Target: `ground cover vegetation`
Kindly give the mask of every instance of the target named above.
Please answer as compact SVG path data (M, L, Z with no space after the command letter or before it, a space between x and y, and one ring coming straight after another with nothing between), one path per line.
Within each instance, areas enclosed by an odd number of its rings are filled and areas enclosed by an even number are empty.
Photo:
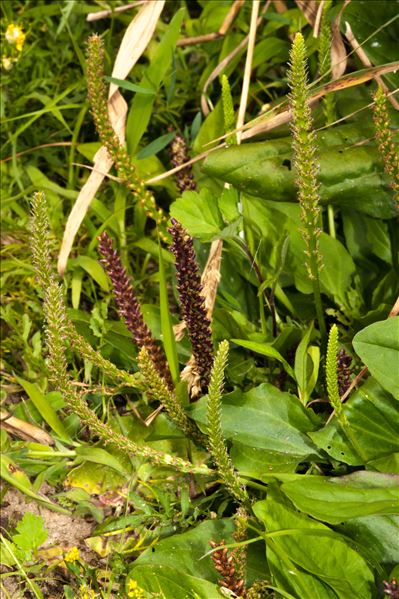
M153 2L53 1L14 0L2 3L2 134L1 475L2 479L1 586L3 597L216 599L222 597L317 599L399 597L398 532L399 267L397 113L399 17L396 2L174 0Z

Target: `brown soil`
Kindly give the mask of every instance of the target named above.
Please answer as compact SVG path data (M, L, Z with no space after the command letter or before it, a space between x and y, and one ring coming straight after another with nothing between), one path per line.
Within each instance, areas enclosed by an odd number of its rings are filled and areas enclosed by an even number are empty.
M16 489L10 488L4 497L1 507L0 523L3 534L14 530L17 523L26 512L42 516L48 535L47 539L39 550L54 548L55 558L61 559L64 554L71 548L75 546L79 549L81 556L85 562L97 562L96 555L89 551L83 541L92 534L93 524L88 522L83 518L62 514L50 510L34 501L30 501ZM63 586L67 580L67 574L65 570L60 568L50 569L47 573L45 568L37 575L46 579L39 584L45 599L59 599L63 597ZM24 579L17 573L13 575L6 575L11 569L1 566L3 588L0 591L1 599L11 598L18 599L33 597L30 592L25 592L20 588L25 588ZM42 494L46 494L46 484L41 489ZM47 562L51 565L51 556Z

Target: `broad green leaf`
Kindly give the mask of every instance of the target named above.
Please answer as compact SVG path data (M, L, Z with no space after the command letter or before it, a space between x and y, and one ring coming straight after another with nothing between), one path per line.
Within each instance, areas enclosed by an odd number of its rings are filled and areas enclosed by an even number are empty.
M23 388L42 417L51 428L60 438L62 440L67 443L73 442L67 433L63 424L58 417L56 412L46 398L46 395L42 393L38 386L35 384L16 376L18 382Z
M170 212L171 216L173 217L185 227L191 236L198 238L202 241L209 241L218 235L223 227L223 223L219 212L217 200L209 189L203 188L199 193L194 191L186 191L171 205Z
M377 473L363 472L357 472L347 476L329 478L323 477L302 478L295 481L283 483L281 489L299 510L317 519L333 524L338 524L344 521L362 516L381 514L396 514L399 510L399 477Z
M80 446L76 448L76 455L81 458L85 461L92 462L96 464L100 464L109 467L126 476L129 476L129 472L123 464L114 456L104 449L98 447L84 446Z
M333 592L327 584L299 568L292 562L287 554L282 548L278 546L270 539L267 544L267 560L272 576L273 582L279 596L291 599L336 599L337 595Z
M213 109L204 120L194 141L193 150L197 154L205 151L218 144L214 140L221 136L225 133L224 128L224 122L222 101L218 101Z
M356 544L364 550L364 555L368 554L378 563L383 564L390 569L391 565L395 563L399 563L399 516L392 515L388 516L369 516L357 518L348 521L337 527L337 531L352 539Z
M397 399L399 399L399 317L391 317L384 321L377 322L372 324L356 334L353 340L353 346L356 352L368 368L370 372L383 388L390 392Z
M135 561L130 569L129 576L135 577L135 569L144 565L151 567L163 566L174 569L178 563L180 573L206 580L212 583L217 583L218 577L210 556L204 557L210 550L209 540L220 542L223 538L227 543L234 542L232 536L234 529L233 521L229 519L207 520L187 531L159 541L155 546L144 551ZM248 547L247 578L250 584L256 579L262 578L267 568L261 549L261 543L253 543Z
M264 523L267 535L272 541L271 547L274 547L300 568L331 588L340 599L347 599L351 597L358 597L364 599L369 599L373 597L374 576L367 563L340 535L334 532L326 526L297 511L292 505L281 493L276 485L269 486L267 499L254 504L254 511L258 518ZM272 532L281 533L276 535Z
M98 261L88 256L82 255L76 258L70 259L68 263L68 268L73 269L78 266L85 270L94 281L105 291L109 291L109 284L108 279L103 269Z
M282 364L285 371L296 381L294 370L283 357L273 346L266 343L237 339L231 339L232 342L236 344L249 350L267 357L272 358L278 360Z
M372 145L355 145L359 142L367 140L373 136L371 125L358 124L357 126L345 125L324 131L319 137L320 191L322 203L332 203L338 207L354 209L378 218L393 218L395 214L395 205L392 191L387 178L384 174L377 148ZM217 150L209 154L203 165L203 169L206 174L219 178L252 195L267 198L274 201L296 201L297 195L294 172L292 168L291 137L241 145Z
M156 92L152 89L146 88L125 80L107 76L103 78L108 82L113 83L117 85L121 88L124 89L145 95L155 95Z
M168 133L159 137L143 148L140 151L137 155L138 160L146 158L156 154L166 147L174 138L177 132L173 131L173 132Z
M164 348L168 363L174 383L177 384L180 378L180 373L176 342L174 334L169 306L168 293L168 286L166 278L163 258L160 244L159 246L159 258L160 296L160 316L162 332L162 339Z
M64 483L66 487L76 487L84 490L90 495L99 495L107 491L119 489L123 487L126 483L126 477L121 474L117 474L114 468L106 467L102 464L94 463L87 461L70 471L65 479Z
M239 209L238 211L239 194L237 190L233 187L227 187L223 189L223 190L218 201L218 206L221 213L223 217L226 222L231 223L237 220L240 216Z
M25 512L24 516L18 523L16 527L18 533L13 535L12 539L15 544L22 549L29 551L30 550L34 551L40 547L47 539L48 533L44 526L43 518L34 514L29 512Z
M186 574L181 571L180 563L177 567L147 564L149 565L138 565L127 579L126 589L129 590L129 580L133 580L137 581L139 587L149 592L155 593L160 596L166 599L209 599L212 597L216 598L220 596L218 585L207 581L196 576Z
M237 390L224 396L222 400L222 414L221 421L223 434L225 438L233 442L232 454L234 458L243 448L246 457L249 453L254 454L255 461L246 466L246 459L240 459L240 473L260 477L269 474L272 467L278 472L281 464L299 463L310 458L316 458L318 454L317 450L309 440L306 433L313 430L317 427L317 417L312 413L304 408L297 398L287 393L283 393L271 384L263 384L245 393ZM190 415L202 426L206 426L206 406L207 398L203 397L190 408ZM260 452L260 459L256 461L257 450L264 450ZM257 462L259 470L255 467Z
M388 226L386 222L373 218L352 210L347 210L342 214L343 228L346 246L354 260L368 261L367 264L371 266L371 260L376 256L391 265L392 261L392 256L390 238L388 232ZM374 264L373 267L378 268L378 264Z
M220 541L224 539L228 542L232 537L234 526L232 520L224 519L220 520L207 520L190 530L159 541L152 552L151 548L143 552L135 561L130 570L130 574L134 575L136 567L144 565L155 566L162 566L174 568L178 564L181 573L199 577L213 583L217 582L218 578L210 557L201 559L210 549L209 540Z
M335 418L322 429L315 432L310 432L309 436L317 446L321 448L333 458L351 465L362 466L366 463L399 451L399 437L397 427L399 415L399 406L392 396L383 390L373 378L369 378L343 405L343 413L355 439L357 447L360 448L361 456L346 435L341 426Z
M175 45L180 33L180 29L185 12L183 8L176 12L167 28L163 37L153 55L150 64L145 71L139 85L142 87L154 90L157 93L163 81L172 62L172 58ZM140 94L136 94L133 99L129 112L126 128L126 136L129 152L131 155L135 154L139 143L147 127L151 117L155 96L151 96Z
M387 456L384 456L375 460L368 462L367 467L369 470L381 472L391 474L399 474L399 452L391 454Z
M338 303L345 306L347 303L348 291L351 287L353 277L356 271L355 264L352 258L342 243L338 240L325 233L321 233L319 240L319 246L323 266L319 274L321 291L334 299ZM312 285L307 273L305 262L305 254L306 248L305 243L298 229L293 230L291 220L290 242L288 252L287 266L291 266L294 276L295 284L298 290L303 293L308 294L312 293Z

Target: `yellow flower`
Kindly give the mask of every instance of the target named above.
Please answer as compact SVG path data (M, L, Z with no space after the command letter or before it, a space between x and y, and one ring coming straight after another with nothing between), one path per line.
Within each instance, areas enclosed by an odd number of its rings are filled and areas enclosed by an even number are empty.
M130 579L128 582L128 597L132 599L145 599L145 591L141 588L139 586L136 580Z
M12 23L8 25L5 35L6 40L11 44L15 44L17 50L22 51L26 36L22 28Z
M10 71L12 68L15 61L15 59L5 56L3 56L1 62L2 66L6 71Z
M95 599L96 595L96 594L93 589L92 589L88 586L84 584L79 587L80 596L79 594L79 599Z
M75 546L71 548L65 556L64 559L64 561L69 562L79 561L80 559L80 554L79 549Z

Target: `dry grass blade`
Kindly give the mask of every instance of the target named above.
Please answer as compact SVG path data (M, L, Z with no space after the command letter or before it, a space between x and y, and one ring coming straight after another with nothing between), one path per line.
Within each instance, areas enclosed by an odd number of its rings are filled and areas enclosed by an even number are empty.
M364 66L369 67L373 66L365 51L358 42L354 35L350 26L348 22L345 22L346 29L345 30L345 36L352 47L357 56ZM383 89L385 93L388 97L393 107L397 110L399 110L399 105L393 96L389 94L389 89L379 75L376 75L375 78Z
M8 412L0 409L0 417L1 427L3 428L11 434L16 436L25 441L39 443L43 445L53 446L55 442L52 437L45 431L39 427L31 424L13 416Z
M296 0L296 4L312 27L315 25L319 8L319 3L315 0Z
M248 43L249 38L249 34L241 40L241 41L215 68L210 74L204 84L201 96L201 110L206 117L210 112L208 106L206 97L206 93L211 83L222 73L225 68L234 58ZM261 12L261 16L257 19L257 27L261 22L262 16L267 10L270 4L270 0L267 1Z
M246 0L235 0L232 5L223 22L221 26L218 31L191 37L182 38L177 41L177 46L181 47L205 42L214 41L224 36L230 27L235 18L245 1Z
M325 1L326 0L322 0L319 4L318 8L313 27L313 35L315 38L319 37L322 17Z
M332 79L336 79L340 77L345 73L347 65L347 55L340 31L340 24L342 15L346 7L349 3L349 0L345 0L344 4L331 25L332 40L331 53L331 61Z
M165 4L164 0L147 2L131 22L125 33L115 61L112 77L124 80L142 54L147 46L153 34L160 15ZM95 155L93 170L80 192L67 221L58 260L58 272L62 276L65 271L67 262L75 236L84 218L92 200L113 163L105 147L101 147ZM125 137L125 124L128 107L116 84L111 83L109 94L109 111L111 123L121 142L124 143Z
M237 120L237 129L241 129L244 124L245 115L248 98L253 56L254 51L257 27L259 6L259 0L253 0L251 15L250 30L249 34L248 47L244 72L241 96L239 110ZM239 145L241 141L241 131L239 131L237 135L237 141Z
M329 83L322 87L310 97L309 101L311 106L327 94L362 84L383 74L395 71L399 69L399 62L363 70L354 75L348 75ZM249 139L259 134L267 132L277 127L290 121L291 117L291 112L284 104L274 110L275 114L258 119L258 123L252 125L249 123L243 127L242 140ZM226 136L224 136L218 139L222 139Z
M106 10L89 13L86 18L86 22L92 22L106 18L110 16L114 13L121 13L144 4L146 3L146 0L136 0L136 1L125 5L116 7L111 10Z

